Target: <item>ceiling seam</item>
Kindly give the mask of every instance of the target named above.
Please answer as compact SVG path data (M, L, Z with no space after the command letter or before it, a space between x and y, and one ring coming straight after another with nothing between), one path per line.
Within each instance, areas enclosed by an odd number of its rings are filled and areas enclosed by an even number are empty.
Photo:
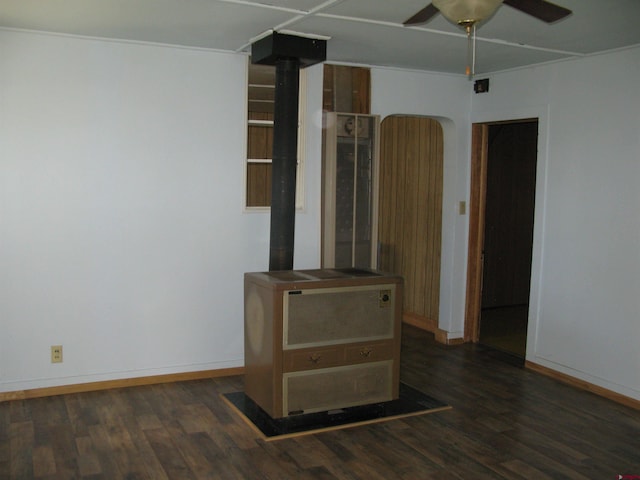
M270 29L263 32L257 36L252 38L249 42L237 49L236 52L241 52L247 49L255 42L273 33L298 22L299 21L310 16L317 15L323 10L342 2L346 0L327 0L321 4L307 11L289 9L296 13L296 16ZM269 5L242 0L218 0L229 3L236 3L249 5L257 7L280 10L285 7L274 7L273 5Z
M396 28L409 29L419 31L423 31L439 35L452 36L467 39L466 33L448 32L424 27L406 26L400 23L377 20L363 18L324 13L319 13L315 15L324 18L347 21L385 26ZM585 56L586 54L578 52L569 51L549 48L497 39L482 37L476 37L476 40L481 42L498 44L520 48L547 52L561 54L571 56Z
M284 7L262 3L246 0L218 0L219 2L226 3L241 5L266 9L271 10L281 11L301 15L308 13L307 11L303 10L296 9L288 7Z

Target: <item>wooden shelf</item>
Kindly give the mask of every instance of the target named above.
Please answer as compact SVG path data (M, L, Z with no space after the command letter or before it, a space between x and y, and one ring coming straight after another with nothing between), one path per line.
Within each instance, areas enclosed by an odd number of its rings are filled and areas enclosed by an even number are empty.
M272 159L252 159L251 158L247 159L248 164L249 163L253 163L258 164L256 163L266 164L270 164L272 163Z
M250 126L254 126L273 127L274 122L271 120L250 120L252 119L248 120L248 125Z

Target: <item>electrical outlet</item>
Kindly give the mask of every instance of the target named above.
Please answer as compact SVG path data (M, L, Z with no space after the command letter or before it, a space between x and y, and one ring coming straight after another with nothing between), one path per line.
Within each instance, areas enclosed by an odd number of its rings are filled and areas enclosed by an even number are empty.
M63 361L63 349L62 345L53 345L55 346L51 346L51 363L62 363Z

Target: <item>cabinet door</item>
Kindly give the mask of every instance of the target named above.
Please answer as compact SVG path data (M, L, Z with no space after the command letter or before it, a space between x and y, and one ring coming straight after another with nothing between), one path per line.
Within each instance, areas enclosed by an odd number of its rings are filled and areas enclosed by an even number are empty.
M302 372L287 373L283 377L283 415L309 413L389 401L394 399L393 372L393 361L384 361Z
M332 288L308 289L284 292L283 305L283 350L323 346L393 338L395 321L395 284L356 286Z
M327 130L325 135L323 200L324 204L323 229L323 267L356 267L375 268L377 263L376 241L377 233L378 138L379 120L378 116L326 113Z

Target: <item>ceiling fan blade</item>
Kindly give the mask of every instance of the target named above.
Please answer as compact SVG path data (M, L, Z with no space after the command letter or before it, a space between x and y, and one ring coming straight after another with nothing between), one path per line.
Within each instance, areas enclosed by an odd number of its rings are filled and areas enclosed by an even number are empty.
M403 23L403 25L408 26L412 26L421 24L425 23L438 13L440 12L433 4L429 4L429 5L421 10Z
M572 11L544 0L503 0L503 3L532 16L547 23L552 23L564 18L572 13Z

